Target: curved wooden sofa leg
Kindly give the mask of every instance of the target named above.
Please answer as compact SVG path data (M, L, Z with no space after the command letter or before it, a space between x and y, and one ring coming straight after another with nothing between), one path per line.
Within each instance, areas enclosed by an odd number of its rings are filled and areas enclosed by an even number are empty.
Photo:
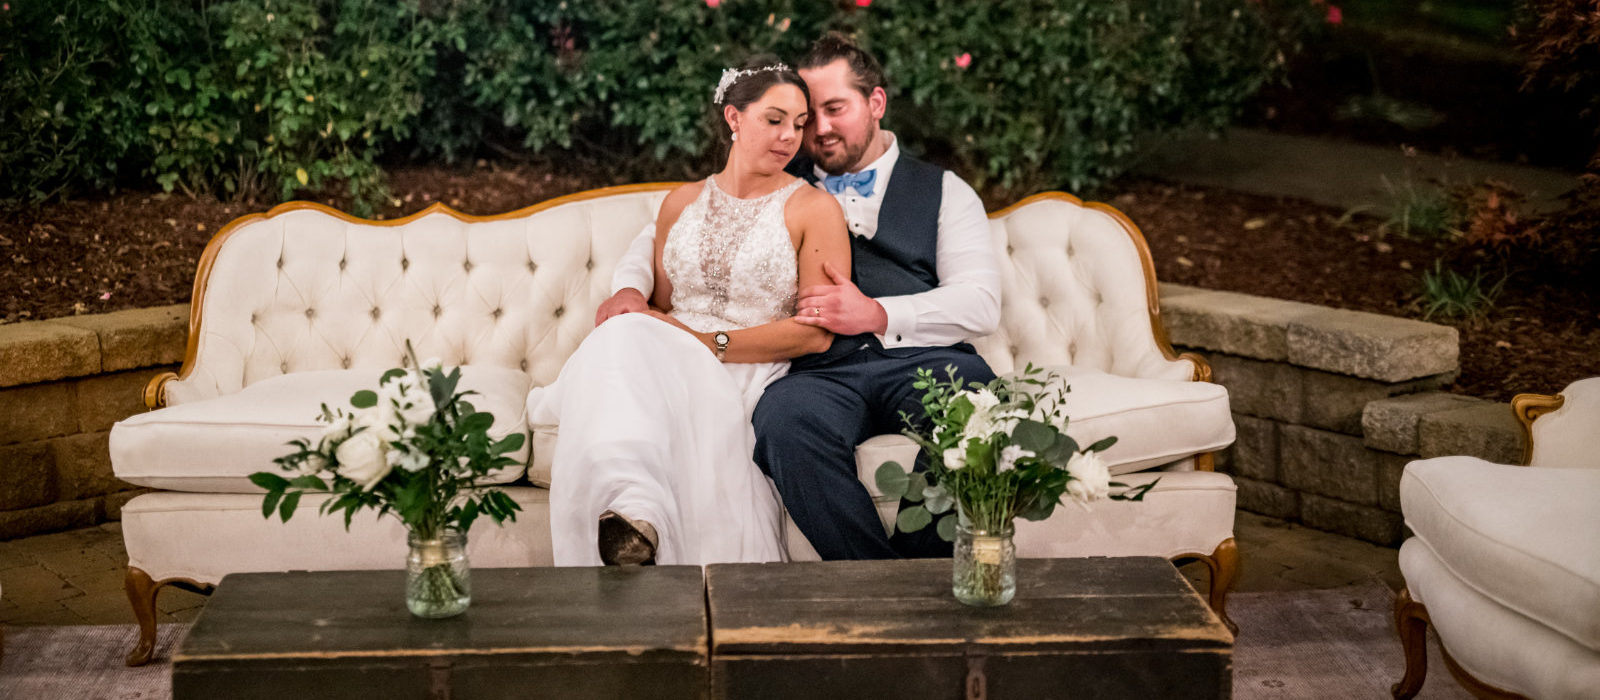
M1226 611L1227 596L1234 586L1238 576L1239 558L1235 539L1231 537L1222 541L1211 554L1187 553L1173 559L1198 559L1207 566L1209 575L1208 605L1235 636L1239 627L1228 615Z
M1421 690L1427 670L1427 628L1431 621L1425 607L1411 598L1408 588L1403 588L1397 595L1394 612L1396 626L1405 657L1405 670L1403 678L1391 687L1392 696L1398 700L1410 700Z
M158 591L165 582L156 582L143 570L129 566L125 580L125 589L139 628L139 639L126 658L126 666L141 666L147 664L153 656L157 634L155 605Z

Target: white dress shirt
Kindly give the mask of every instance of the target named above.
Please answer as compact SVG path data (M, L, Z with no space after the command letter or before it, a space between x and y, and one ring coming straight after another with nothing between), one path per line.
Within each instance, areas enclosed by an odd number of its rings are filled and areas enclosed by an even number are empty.
M885 348L951 345L991 334L997 329L1000 316L1001 283L991 241L990 225L982 203L974 190L951 171L944 171L936 244L936 273L940 282L934 289L915 294L875 298L887 313L886 332L877 336ZM850 235L870 239L877 233L879 212L900 152L895 135L886 132L891 144L883 155L861 170L878 170L872 196L863 196L850 187L833 197L840 203ZM617 265L612 281L612 293L631 287L649 297L653 287L654 223L646 226ZM819 178L827 173L817 169Z

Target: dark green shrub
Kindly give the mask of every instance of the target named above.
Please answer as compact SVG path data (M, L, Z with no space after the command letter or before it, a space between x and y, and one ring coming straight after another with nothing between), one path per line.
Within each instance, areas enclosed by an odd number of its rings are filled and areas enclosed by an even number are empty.
M64 0L60 2L17 2L0 12L0 208L38 204L52 197L86 189L108 189L122 179L141 175L137 155L145 141L137 96L141 78L127 67L126 24L141 25L183 4L157 1L126 3L110 0Z
M1281 18L1253 0L1014 0L994 3L957 0L876 1L859 18L867 43L884 63L891 85L891 126L931 149L951 153L969 179L1023 191L1056 186L1080 191L1121 173L1141 136L1184 127L1217 128L1227 123L1245 99L1276 73L1314 9L1304 2L1287 1L1289 12Z

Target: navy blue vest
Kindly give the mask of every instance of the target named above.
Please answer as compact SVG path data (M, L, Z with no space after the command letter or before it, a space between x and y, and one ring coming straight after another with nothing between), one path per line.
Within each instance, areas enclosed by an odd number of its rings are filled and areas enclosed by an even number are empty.
M938 286L936 249L944 170L901 152L884 193L875 234L871 239L851 234L852 280L869 298L915 294L930 290ZM796 358L792 361L792 371L830 364L863 349L884 349L874 334L868 333L854 336L837 336L828 351ZM797 158L795 165L804 169L796 173L814 184L817 178L810 163ZM907 348L912 353L922 348Z

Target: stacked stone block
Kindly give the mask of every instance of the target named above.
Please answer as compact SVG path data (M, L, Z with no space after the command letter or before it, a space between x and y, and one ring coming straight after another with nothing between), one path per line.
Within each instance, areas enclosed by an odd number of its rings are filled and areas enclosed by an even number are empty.
M108 450L109 429L115 422L144 409L141 396L145 384L158 373L175 370L185 351L188 305L182 305L0 326L0 540L83 526L119 518L122 505L142 491L113 477Z
M1228 387L1238 435L1235 445L1220 456L1218 467L1234 475L1243 509L1382 544L1397 545L1404 535L1397 488L1405 464L1419 457L1466 454L1512 463L1520 457L1520 433L1508 405L1439 392L1458 375L1459 339L1454 328L1404 319L1225 292L1162 284L1161 313L1174 345L1202 353L1212 364L1214 381Z

